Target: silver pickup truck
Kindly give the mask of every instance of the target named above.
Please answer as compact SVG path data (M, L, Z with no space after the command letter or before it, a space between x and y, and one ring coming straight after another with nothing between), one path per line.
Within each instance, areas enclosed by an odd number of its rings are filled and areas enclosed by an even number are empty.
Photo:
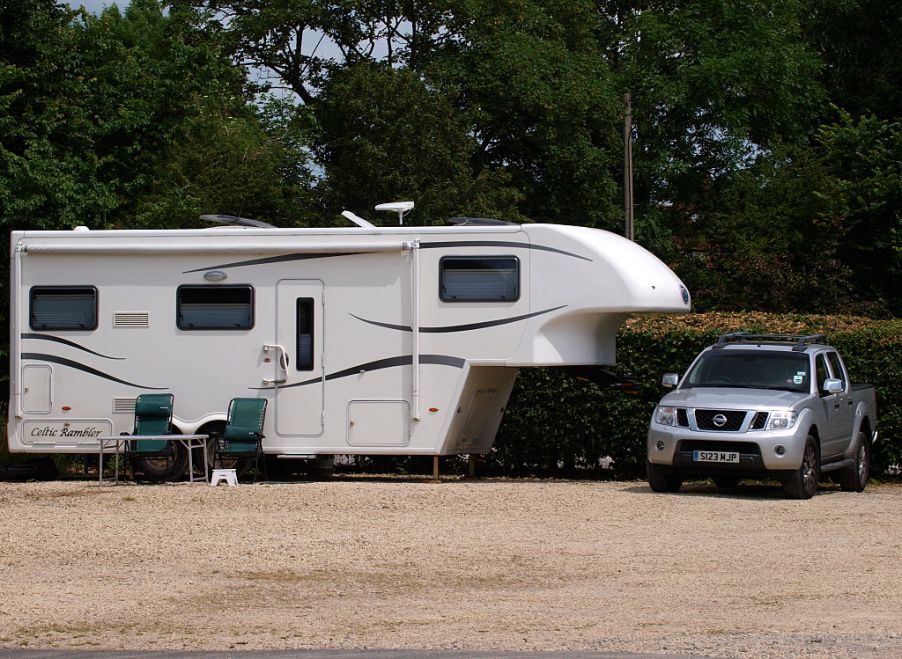
M677 492L686 477L712 477L718 487L733 487L743 478L775 478L781 481L785 492L790 498L807 499L815 495L822 473L832 472L844 491L863 492L869 478L870 448L877 438L875 390L872 385L852 384L838 351L824 343L824 336L759 335L738 333L722 335L716 343L700 353L681 380L677 374L664 374L663 385L677 388L663 397L653 414L647 438L647 471L650 487L657 492Z

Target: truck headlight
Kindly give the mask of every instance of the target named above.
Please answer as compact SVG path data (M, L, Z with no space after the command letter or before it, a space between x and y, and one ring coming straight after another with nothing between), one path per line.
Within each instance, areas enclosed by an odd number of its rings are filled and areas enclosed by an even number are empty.
M798 417L798 412L781 410L783 411L773 411L770 413L767 427L768 430L782 430L792 428Z
M662 425L673 426L677 426L677 413L675 407L665 406L658 406L655 411L654 416L655 422Z

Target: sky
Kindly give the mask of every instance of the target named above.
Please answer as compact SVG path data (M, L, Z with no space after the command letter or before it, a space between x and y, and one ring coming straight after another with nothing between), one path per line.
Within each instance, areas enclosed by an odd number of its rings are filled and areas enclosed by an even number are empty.
M67 4L74 7L83 6L89 11L96 14L100 12L105 7L115 5L122 7L128 4L127 1L121 0L70 0Z

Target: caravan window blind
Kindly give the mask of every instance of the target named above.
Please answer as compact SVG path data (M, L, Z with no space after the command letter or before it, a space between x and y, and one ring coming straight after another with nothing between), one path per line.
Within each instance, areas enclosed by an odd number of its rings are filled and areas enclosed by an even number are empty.
M40 286L31 288L30 295L30 327L34 330L93 330L97 328L97 289L89 286L71 286L49 287Z
M515 257L455 257L443 257L440 261L440 300L448 302L471 301L516 301L519 297L519 259Z
M298 298L296 302L297 322L297 343L295 364L298 371L311 371L314 367L314 298Z
M180 286L177 293L177 327L182 330L245 330L253 327L253 289L249 286Z

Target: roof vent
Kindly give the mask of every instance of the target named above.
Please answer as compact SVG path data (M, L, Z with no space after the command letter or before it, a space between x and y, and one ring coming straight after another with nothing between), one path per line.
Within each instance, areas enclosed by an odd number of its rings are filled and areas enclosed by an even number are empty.
M453 217L448 220L449 224L457 226L514 226L515 223L503 220L491 218L471 217L462 217Z
M273 225L262 221L230 215L220 214L211 214L209 215L201 215L200 219L208 222L220 224L260 228L269 228L271 229L278 228Z

